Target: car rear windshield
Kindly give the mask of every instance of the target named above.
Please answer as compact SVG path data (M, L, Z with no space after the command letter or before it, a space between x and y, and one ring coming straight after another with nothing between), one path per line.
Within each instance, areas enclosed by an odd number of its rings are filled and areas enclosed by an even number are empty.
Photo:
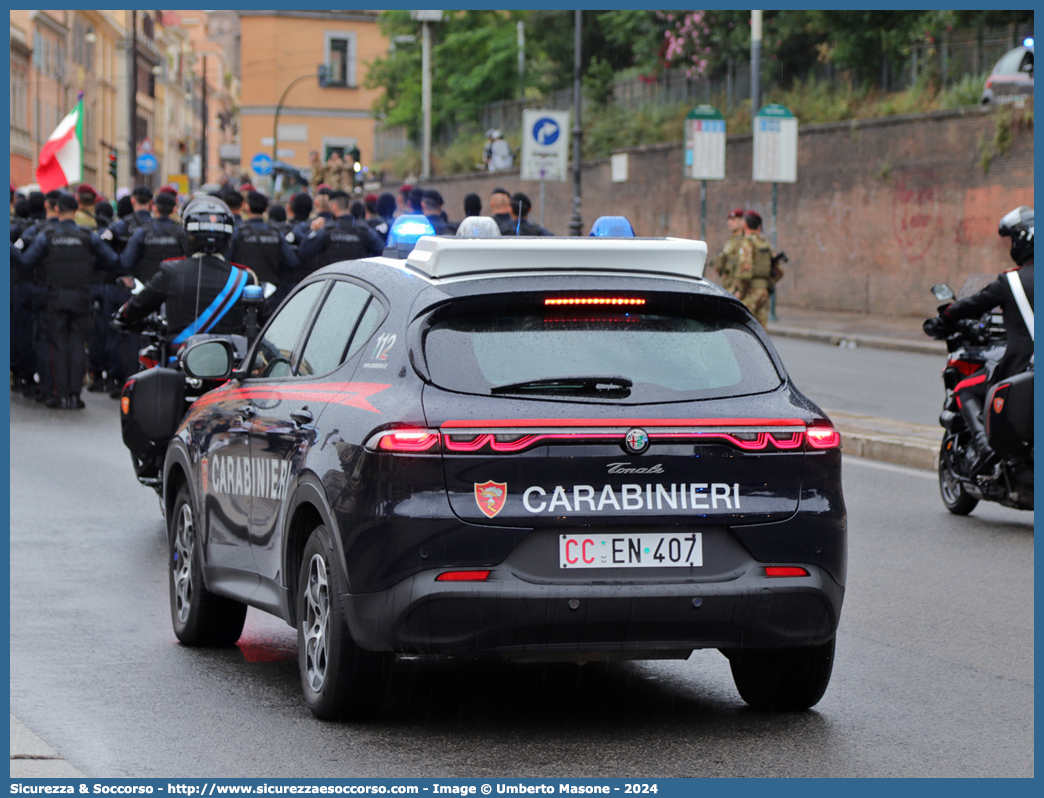
M476 313L440 319L429 328L423 348L433 382L443 388L466 393L569 400L635 403L682 401L753 394L777 389L782 380L764 346L748 327L737 321L715 316L660 315L626 312L599 313L581 309L575 312L529 312L510 315Z

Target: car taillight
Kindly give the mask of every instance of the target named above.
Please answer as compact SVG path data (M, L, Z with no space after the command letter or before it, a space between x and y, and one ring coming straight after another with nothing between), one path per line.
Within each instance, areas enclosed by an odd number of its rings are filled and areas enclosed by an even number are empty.
M815 449L827 449L839 447L841 442L840 433L832 427L824 426L809 427L806 432L807 439L810 446Z
M465 570L461 571L455 571L443 572L436 577L435 581L445 582L448 581L460 582L465 581L469 582L482 581L486 581L491 571L489 570Z
M376 448L382 451L401 452L425 452L437 449L440 438L438 431L410 429L387 432L381 435Z
M768 577L804 577L810 575L806 568L791 566L765 566L765 575Z
M644 305L647 301L642 298L596 297L569 297L565 298L545 298L545 306L590 306L594 305L609 306L625 306Z

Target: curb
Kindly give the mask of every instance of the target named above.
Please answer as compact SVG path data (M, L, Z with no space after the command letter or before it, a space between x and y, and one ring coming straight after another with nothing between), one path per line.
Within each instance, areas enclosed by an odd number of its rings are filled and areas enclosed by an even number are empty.
M841 434L843 450L852 455L899 465L933 471L938 469L939 445L929 446L897 440L882 436L869 435L865 433L846 431L842 426L839 430Z
M938 470L938 459L943 430L938 427L828 410L827 414L841 434L843 451L858 456L899 465L933 471Z
M922 342L906 339L891 338L884 336L856 335L839 332L825 331L816 331L800 328L772 325L766 331L772 336L800 339L828 344L834 346L849 346L873 348L908 352L938 356L947 354L946 346L943 342L927 341Z
M11 713L10 718L10 778L71 778L80 777L84 775L70 764L52 747L27 727Z

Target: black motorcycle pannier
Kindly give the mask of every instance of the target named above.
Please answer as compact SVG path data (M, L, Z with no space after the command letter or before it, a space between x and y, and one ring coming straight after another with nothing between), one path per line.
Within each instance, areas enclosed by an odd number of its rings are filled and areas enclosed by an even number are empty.
M1002 381L988 391L985 409L987 436L990 447L1001 456L1005 457L1018 454L1033 444L1033 372L1029 371Z
M155 367L134 375L125 384L121 400L122 437L133 458L137 476L151 478L158 477L169 441L175 432L184 413L185 393L185 374L179 370L160 367Z

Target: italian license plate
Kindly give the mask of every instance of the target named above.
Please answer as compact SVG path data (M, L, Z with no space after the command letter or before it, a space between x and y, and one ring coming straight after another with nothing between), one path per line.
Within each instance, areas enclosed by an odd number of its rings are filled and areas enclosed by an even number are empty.
M652 534L620 535L559 535L560 568L567 569L595 568L662 567L702 566L702 534L692 532L666 535Z

